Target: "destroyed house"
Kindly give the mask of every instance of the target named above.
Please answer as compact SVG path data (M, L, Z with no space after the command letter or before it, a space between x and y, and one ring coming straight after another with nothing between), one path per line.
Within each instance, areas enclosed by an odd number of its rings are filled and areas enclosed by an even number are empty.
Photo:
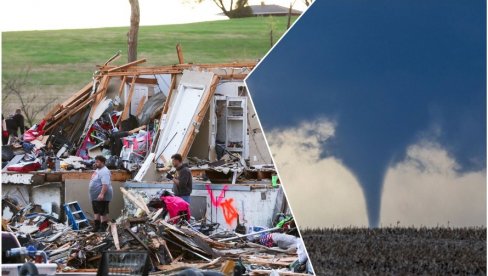
M88 183L92 174L90 161L97 155L107 156L107 166L111 171L114 196L110 206L110 217L114 219L122 215L134 215L136 208L122 196L121 187L143 197L146 202L163 190L171 190L173 185L166 175L174 170L171 166L171 156L179 152L189 165L193 176L193 191L191 195L191 212L195 219L217 224L224 229L232 230L239 226L252 227L272 227L277 214L289 212L283 191L277 180L274 166L248 92L243 80L254 67L254 63L204 64L181 64L154 67L142 66L144 59L119 66L110 65L115 56L99 67L88 84L52 109L32 131L34 148L30 151L12 144L13 157L2 171L2 188L3 197L18 206L34 205L41 212L50 213L64 221L65 215L64 204L76 201L90 217L91 207L88 195ZM14 212L12 205L3 204L4 219ZM123 133L118 144L112 137ZM27 154L34 155L35 160L24 160ZM42 150L46 153L42 156L35 155Z

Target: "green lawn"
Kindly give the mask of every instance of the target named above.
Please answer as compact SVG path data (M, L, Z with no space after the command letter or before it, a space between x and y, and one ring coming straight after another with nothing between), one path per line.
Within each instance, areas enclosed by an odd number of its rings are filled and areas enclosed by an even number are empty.
M128 27L111 28L45 31L2 32L2 78L4 82L8 79L14 77L20 72L29 68L29 85L25 90L36 93L42 92L45 98L55 97L61 100L88 82L97 64L102 64L117 51L121 49L123 57L114 64L122 64L126 62L127 56L127 37ZM178 42L182 45L185 62L202 63L211 63L241 61L255 61L263 57L270 48L270 30L273 29L275 43L286 29L287 17L260 17L175 25L155 26L140 27L138 45L138 58L144 58L148 60L147 65L165 65L177 63L175 46ZM11 98L2 103L3 112L9 113L17 101Z

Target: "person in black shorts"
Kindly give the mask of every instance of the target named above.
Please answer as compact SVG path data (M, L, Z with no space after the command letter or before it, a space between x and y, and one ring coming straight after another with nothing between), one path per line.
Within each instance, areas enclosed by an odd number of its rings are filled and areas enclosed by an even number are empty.
M93 173L89 185L89 195L92 202L92 206L94 214L94 232L103 231L107 230L108 222L109 204L112 199L113 193L111 182L111 171L105 166L106 158L100 155L95 157L95 165L96 169Z

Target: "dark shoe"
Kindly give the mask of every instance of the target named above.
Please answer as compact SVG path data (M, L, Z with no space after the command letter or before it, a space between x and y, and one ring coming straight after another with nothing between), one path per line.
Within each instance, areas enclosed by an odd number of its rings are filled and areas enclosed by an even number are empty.
M99 230L99 232L106 232L108 226L108 222L103 222L102 221L101 226Z
M100 220L94 220L94 223L93 232L99 232L100 228L101 222Z

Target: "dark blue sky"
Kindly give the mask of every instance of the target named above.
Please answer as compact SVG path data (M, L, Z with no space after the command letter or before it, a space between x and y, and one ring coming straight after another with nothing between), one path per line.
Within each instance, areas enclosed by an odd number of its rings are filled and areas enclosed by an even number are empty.
M404 158L407 147L427 135L444 146L460 165L459 171L472 171L486 168L486 1L477 0L461 1L444 0L414 1L315 0L316 2L249 77L247 82L265 132L273 128L294 126L299 122L325 117L334 120L337 124L335 137L324 145L323 156L333 155L339 159L354 173L361 185L365 194L370 226L378 226L379 219L382 185L385 172L388 167ZM287 185L306 185L306 183L291 183ZM441 131L435 134L433 128L437 128Z

